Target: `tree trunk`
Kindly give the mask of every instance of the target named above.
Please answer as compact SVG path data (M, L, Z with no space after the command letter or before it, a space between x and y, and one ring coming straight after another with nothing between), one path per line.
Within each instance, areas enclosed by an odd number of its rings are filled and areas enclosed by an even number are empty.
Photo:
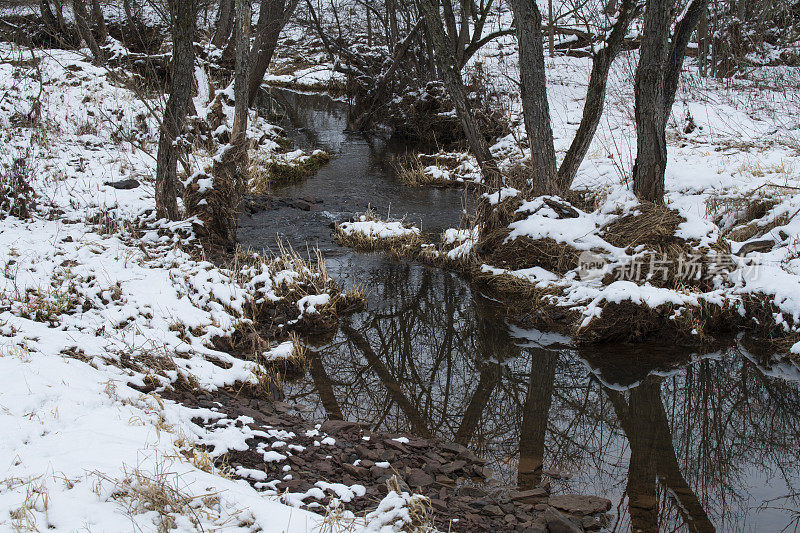
M257 32L251 53L252 63L249 76L248 104L252 105L256 98L260 87L275 51L282 30L296 7L299 0L262 0L260 5L259 18L257 24Z
M468 143L481 169L486 184L493 188L500 185L500 174L487 142L480 130L480 126L469 108L466 92L461 74L458 68L452 43L446 34L442 25L442 20L437 7L431 0L417 0L424 19L426 28L430 37L438 69L443 81L454 104L456 113L460 120Z
M205 220L213 218L213 223L206 225L213 229L212 242L230 249L236 241L237 223L237 210L240 198L247 184L248 150L247 134L248 114L248 83L250 44L251 10L250 0L235 0L236 13L234 35L236 46L236 61L234 79L234 94L235 108L230 143L222 148L215 158L212 170L213 180L213 192L217 201L208 204L217 208L207 211L200 217Z
M554 58L554 35L555 29L553 7L553 0L548 0L548 36L549 56Z
M664 82L664 101L665 113L668 118L674 102L685 54L691 35L706 12L708 7L708 0L693 0L681 18L676 25L665 67Z
M674 0L649 0L646 5L644 19L644 33L640 51L640 57L635 76L635 120L637 136L637 156L633 171L634 193L642 200L653 202L662 202L664 194L664 177L667 161L667 152L665 135L666 121L664 90L664 68L668 53L669 19L670 12L674 4Z
M674 100L689 39L707 7L708 0L693 0L682 18L677 22L670 46L668 41L671 10L674 6L674 0L650 0L645 8L644 35L640 51L640 58L636 73L635 88L635 115L637 134L637 156L633 171L634 193L642 200L662 203L664 194L664 178L667 161L667 153L665 133L666 125Z
M92 0L92 16L96 28L97 38L101 43L105 43L108 37L108 33L102 9L99 0Z
M68 37L64 30L66 29L61 26L53 13L52 9L48 0L40 0L40 11L42 19L49 32L60 46L67 49L69 46L67 42Z
M155 191L156 209L158 217L173 220L178 218L176 191L178 149L178 138L184 128L187 110L191 96L194 71L194 56L193 41L195 28L196 4L195 0L170 0L170 8L172 23L173 47L171 88L161 127L157 157L157 165Z
M511 6L513 10L519 48L519 64L521 87L521 96L525 125L530 147L533 172L533 192L536 196L559 193L557 180L556 159L547 96L541 23L541 15L535 2L530 0L511 0Z
M104 55L93 35L88 24L88 14L83 0L72 0L73 13L76 21L76 25L82 40L86 42L92 53L93 57L93 64L100 65L104 62Z
M699 72L702 77L706 77L708 74L709 48L709 21L708 8L704 11L698 26L698 52Z
M212 39L211 44L218 48L222 48L228 41L233 27L234 11L234 0L221 0L215 27L215 32Z
M558 189L561 194L569 190L579 169L589 149L602 115L610 67L621 49L627 32L631 22L638 12L636 0L623 0L618 17L602 49L597 52L594 57L581 121L578 129L558 171Z

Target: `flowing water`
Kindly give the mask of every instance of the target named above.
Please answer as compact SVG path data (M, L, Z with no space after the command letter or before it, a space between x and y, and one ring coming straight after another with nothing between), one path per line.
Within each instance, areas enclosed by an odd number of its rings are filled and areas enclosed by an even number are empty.
M284 207L258 213L241 220L240 240L253 247L274 249L277 234L300 251L317 245L323 253L330 273L345 286L359 284L369 289L368 309L343 320L337 335L313 349L306 377L285 387L288 398L304 406L314 418L335 417L368 423L373 429L440 437L466 445L486 459L499 480L526 488L549 479L555 491L601 495L613 500L614 531L795 531L800 511L800 372L796 367L754 355L755 347L740 339L707 354L676 346L615 345L578 349L560 335L510 326L500 319L498 303L482 296L456 274L374 254L360 254L333 243L330 224L372 206L382 215L404 216L432 234L458 224L466 198L456 190L407 189L400 184L392 171L392 156L403 153L404 147L344 131L346 107L327 98L281 92L279 97L288 111L287 132L302 147L324 147L336 157L316 175L275 192L276 196L322 200L310 211Z

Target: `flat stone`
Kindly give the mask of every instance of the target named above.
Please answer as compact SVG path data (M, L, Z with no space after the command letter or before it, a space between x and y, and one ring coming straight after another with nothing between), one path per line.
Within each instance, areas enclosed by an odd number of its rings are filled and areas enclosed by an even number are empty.
M491 505L484 506L482 510L483 513L491 514L492 515L499 516L503 515L503 513L501 509L497 505L489 504Z
M418 468L411 468L406 477L407 483L412 487L425 487L434 483L434 478L422 470Z
M360 478L369 476L370 472L367 468L360 466L355 466L346 462L343 466L345 471L352 475Z
M467 464L467 462L463 460L456 460L446 464L441 465L440 471L444 474L450 474L456 471L463 469Z
M545 520L547 527L547 531L551 533L582 533L581 528L569 520L562 514L552 508L546 510L543 515L543 519Z
M456 443L445 442L440 445L443 450L448 451L452 453L457 454L465 453L468 449L464 446Z
M347 432L360 432L361 428L359 424L351 421L335 420L326 420L320 427L321 432L329 434L333 434Z
M547 492L544 488L538 487L533 489L521 491L516 491L509 493L509 497L512 501L519 502L531 503L531 504L540 502L548 496Z
M472 498L482 498L487 495L486 491L476 487L464 486L458 490L459 495Z
M140 183L135 179L129 178L129 179L113 181L106 181L105 184L106 185L119 190L128 190L133 189L139 187Z
M580 515L587 515L605 512L611 509L611 501L607 499L595 496L583 495L558 495L549 497L548 503L552 506L571 514Z

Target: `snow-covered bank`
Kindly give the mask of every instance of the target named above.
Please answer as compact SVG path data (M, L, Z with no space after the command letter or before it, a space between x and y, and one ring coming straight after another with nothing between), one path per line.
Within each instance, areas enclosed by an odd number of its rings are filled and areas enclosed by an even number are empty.
M0 123L3 131L2 186L24 182L31 187L1 206L0 239L0 422L4 427L0 450L0 529L121 531L208 530L299 532L367 528L367 520L351 516L340 521L289 506L274 495L262 494L216 461L227 452L242 449L253 435L245 416L230 425L206 427L203 422L222 418L215 407L188 407L161 397L164 389L217 391L223 388L268 393L264 363L286 353L286 345L277 343L292 330L333 317L338 304L348 299L321 270L289 253L273 258L242 254L226 268L205 261L193 241L192 220L170 223L153 219L153 185L156 126L142 101L114 81L118 78L88 63L78 52L22 50L2 45L0 49ZM410 496L396 494L382 506L393 512L371 515L371 530L393 529L404 521L398 510ZM253 320L266 314L282 316L262 338ZM193 153L195 165L209 160L209 154Z

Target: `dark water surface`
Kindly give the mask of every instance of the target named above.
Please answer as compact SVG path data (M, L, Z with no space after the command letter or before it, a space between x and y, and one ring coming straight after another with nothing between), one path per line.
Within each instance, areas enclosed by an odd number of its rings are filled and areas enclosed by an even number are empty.
M393 174L389 158L403 148L345 132L345 107L326 98L280 93L291 118L290 135L303 147L323 147L337 156L315 176L274 192L289 198L312 196L324 200L312 212L283 208L243 218L239 238L249 246L274 249L277 233L299 250L319 245L331 274L346 286L360 283L370 291L368 309L345 320L334 339L313 350L307 377L286 387L287 397L305 405L312 415L368 422L374 429L437 436L464 444L486 459L502 481L526 487L550 479L554 490L600 495L613 500L614 531L795 531L800 510L800 370L754 354L756 348L741 340L707 354L676 346L615 345L578 349L569 345L569 339L553 333L515 328L499 320L498 304L472 291L468 283L453 273L341 248L332 242L330 224L372 206L380 213L410 219L432 234L459 223L465 197L458 191L403 188Z

